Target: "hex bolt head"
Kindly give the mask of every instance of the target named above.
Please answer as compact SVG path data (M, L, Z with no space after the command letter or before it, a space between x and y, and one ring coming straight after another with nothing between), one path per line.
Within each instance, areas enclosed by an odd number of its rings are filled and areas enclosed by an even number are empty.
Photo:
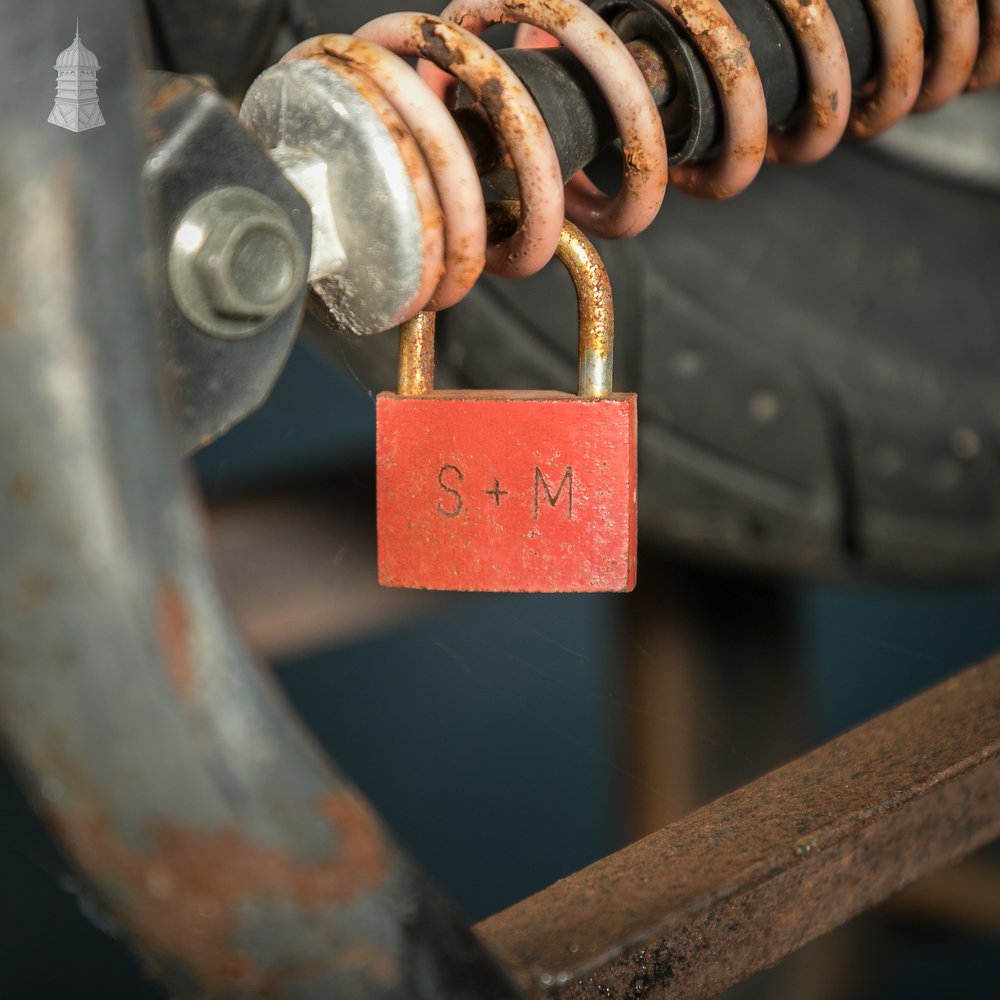
M213 190L191 205L175 228L170 249L169 271L172 291L185 316L201 331L224 338L239 338L252 335L292 303L306 280L307 265L303 249L286 214L274 201L248 188L232 187Z
M203 284L208 302L220 316L238 319L261 319L281 311L294 289L295 249L296 239L291 227L266 216L260 215L241 219L230 229L223 220L219 220L206 236L205 242L195 257L195 269Z

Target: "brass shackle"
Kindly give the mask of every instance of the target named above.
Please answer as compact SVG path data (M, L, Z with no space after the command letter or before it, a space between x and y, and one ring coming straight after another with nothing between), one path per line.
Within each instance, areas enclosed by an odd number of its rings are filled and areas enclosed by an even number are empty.
M571 274L577 296L579 336L578 361L578 397L592 399L609 397L612 393L613 371L614 312L610 283L604 264L593 245L574 224L565 220L555 254ZM400 326L398 394L402 396L428 395L433 392L434 374L434 337L436 312L422 312ZM488 204L487 208L491 230L496 232L516 226L520 211L517 201L501 201Z

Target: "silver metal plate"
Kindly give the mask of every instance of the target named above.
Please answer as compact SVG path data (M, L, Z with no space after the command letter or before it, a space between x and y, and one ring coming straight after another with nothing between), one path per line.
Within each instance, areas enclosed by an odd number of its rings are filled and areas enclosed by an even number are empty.
M275 65L259 77L248 91L241 109L240 122L272 154L294 186L299 175L287 166L299 156L326 163L326 183L305 185L299 192L309 201L315 218L332 218L343 255L339 267L334 256L324 274L311 274L312 310L327 326L361 335L388 330L418 291L422 273L423 237L420 207L399 148L376 109L329 66L308 58Z

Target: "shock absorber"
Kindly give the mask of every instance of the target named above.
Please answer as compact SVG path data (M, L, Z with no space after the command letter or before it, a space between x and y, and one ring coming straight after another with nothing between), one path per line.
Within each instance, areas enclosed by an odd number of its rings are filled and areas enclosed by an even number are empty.
M764 162L811 163L828 154L847 132L860 139L876 135L912 112L938 107L966 89L982 89L1000 80L1000 0L645 0L455 0L439 15L396 13L372 20L352 35L325 35L302 42L252 85L242 106L241 122L260 140L311 204L316 235L310 269L314 312L333 326L363 334L387 329L425 309L442 309L462 299L484 270L512 278L536 272L553 256L564 214L593 236L632 237L658 214L668 179L688 194L713 198L733 197L753 180ZM521 203L520 217L512 230L487 235L480 176ZM615 141L621 144L622 182L613 197L598 190L581 169ZM519 24L515 48L497 52L479 37L491 24ZM416 73L404 57L419 59Z

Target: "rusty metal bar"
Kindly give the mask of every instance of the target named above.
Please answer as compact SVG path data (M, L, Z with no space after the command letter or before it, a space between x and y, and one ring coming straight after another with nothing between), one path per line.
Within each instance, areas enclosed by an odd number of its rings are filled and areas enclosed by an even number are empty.
M529 996L570 998L708 998L766 967L925 874L960 857L1000 835L1000 658L962 673L897 708L478 925L477 932L518 977Z
M306 735L227 620L206 559L200 518L177 464L178 447L160 404L153 316L145 291L154 272L142 238L142 207L129 22L138 5L94 0L80 30L101 61L101 104L108 126L77 135L47 124L42 99L6 101L0 159L0 555L0 737L24 788L117 927L175 995L319 998L513 998L517 993L494 961L398 849L372 810ZM40 96L54 91L53 57L71 40L72 22L54 16L48 5L0 1L0 91Z

